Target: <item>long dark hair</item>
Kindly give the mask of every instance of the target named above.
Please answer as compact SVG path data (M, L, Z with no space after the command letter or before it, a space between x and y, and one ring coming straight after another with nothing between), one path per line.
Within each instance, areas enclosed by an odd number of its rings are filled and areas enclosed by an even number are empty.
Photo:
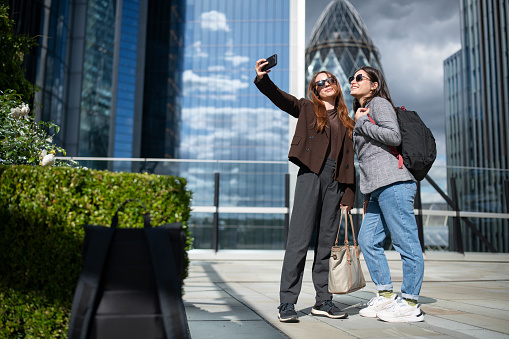
M307 96L313 102L314 112L316 116L315 126L316 132L322 132L324 129L328 121L328 117L324 103L320 98L317 90L316 89L316 77L322 73L326 74L328 78L332 78L336 81L329 86L336 88L336 96L334 106L336 109L340 120L347 129L349 137L352 138L352 134L355 123L349 115L348 108L347 108L341 88L337 79L334 75L326 71L321 71L314 74L309 84Z
M383 73L379 70L369 66L363 66L355 71L355 73L361 70L366 71L367 75L371 82L377 82L378 86L377 87L368 98L366 98L364 102L364 106L361 105L358 99L354 98L353 103L353 110L355 113L359 107L364 107L375 97L381 97L387 100L394 106L390 94L387 83L384 78Z

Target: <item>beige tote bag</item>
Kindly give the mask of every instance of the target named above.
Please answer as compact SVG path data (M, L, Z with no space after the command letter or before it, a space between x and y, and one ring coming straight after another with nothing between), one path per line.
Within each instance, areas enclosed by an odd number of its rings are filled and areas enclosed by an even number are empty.
M329 262L329 270L328 289L330 293L337 294L344 294L356 291L366 286L360 263L358 246L356 240L351 214L343 206L341 213L340 223L335 243L331 250L331 256ZM343 217L345 221L345 238L343 246L337 246L339 234ZM353 236L353 246L348 243L348 215L350 220L350 225Z

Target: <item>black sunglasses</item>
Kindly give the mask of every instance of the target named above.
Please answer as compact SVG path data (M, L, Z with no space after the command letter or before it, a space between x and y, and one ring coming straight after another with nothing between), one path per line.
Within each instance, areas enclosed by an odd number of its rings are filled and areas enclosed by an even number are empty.
M329 85L337 83L336 82L335 78L331 77L328 78L323 80L321 80L316 82L316 86L319 88L320 88L324 87L326 82L330 83L329 84Z
M372 80L367 77L366 77L361 74L357 74L357 76L351 76L349 79L349 83L352 83L354 79L356 82L360 82L364 79L370 80L370 81Z

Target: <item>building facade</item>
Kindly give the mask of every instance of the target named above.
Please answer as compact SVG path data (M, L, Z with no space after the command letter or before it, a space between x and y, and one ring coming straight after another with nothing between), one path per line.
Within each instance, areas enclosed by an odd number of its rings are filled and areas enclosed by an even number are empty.
M324 10L316 23L306 50L306 88L313 75L318 71L327 70L336 76L344 92L345 101L348 108L352 110L354 98L348 95L350 86L348 79L360 66L370 66L382 70L379 53L372 40L367 28L358 13L348 0L333 0Z
M460 0L461 41L462 49L444 61L444 81L446 121L446 141L448 176L456 178L460 209L481 212L503 213L504 191L503 184L508 178L505 170L509 168L509 89L509 6L507 0ZM507 219L475 219L474 223L479 230L498 251L505 252L509 251L509 236ZM481 241L468 227L462 231L465 251L488 251Z
M230 210L219 214L219 248L237 248L280 249L284 247L284 214L271 212L271 208L283 208L285 204L285 177L288 172L287 156L289 147L290 117L259 92L253 82L256 75L254 68L257 60L277 53L277 66L273 68L270 77L281 89L298 97L304 96L300 85L304 79L303 64L304 54L305 2L301 0L262 0L254 2L247 0L187 0L186 8L182 108L181 141L179 151L181 158L202 161L202 167L198 172L194 166L182 165L179 172L189 180L194 197L194 206L214 206L214 192L209 189L218 179L220 205ZM214 214L195 209L190 224L197 248L211 248L210 243ZM244 213L238 213L234 208L240 208ZM249 208L254 213L245 213Z
M181 0L100 0L55 0L51 1L33 0L10 0L10 13L17 23L18 32L38 37L39 46L29 62L27 69L35 69L26 76L41 89L34 100L42 105L38 113L41 119L54 122L63 128L54 141L67 150L69 156L133 158L142 157L173 158L178 157L180 111L179 100L182 90L181 78L183 61L183 22L185 15L185 2Z
M17 34L23 34L33 37L37 37L38 49L34 48L30 54L24 57L24 65L26 70L25 77L40 89L35 95L34 101L41 105L36 111L40 119L57 122L61 127L65 121L68 91L69 57L68 59L70 28L70 0L55 1L48 7L43 0L10 0L8 4L10 17L16 22L14 27ZM55 135L54 140L61 145L63 144L62 133Z

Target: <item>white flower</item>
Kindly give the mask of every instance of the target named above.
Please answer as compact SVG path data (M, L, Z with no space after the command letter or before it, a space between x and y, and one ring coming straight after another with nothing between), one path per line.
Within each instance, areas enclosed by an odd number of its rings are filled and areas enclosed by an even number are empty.
M52 143L52 137L50 137L46 139L46 142L51 143Z
M55 162L55 155L53 154L49 154L45 156L44 156L41 162L41 165L44 167L48 167L52 166Z
M28 108L28 104L23 104L21 107L20 113L23 117L28 115L30 111L29 106Z
M47 155L47 151L45 150L43 150L40 155L40 157L41 159L45 157Z
M18 118L20 116L20 112L21 112L19 107L15 107L17 108L11 108L11 116L14 118Z

